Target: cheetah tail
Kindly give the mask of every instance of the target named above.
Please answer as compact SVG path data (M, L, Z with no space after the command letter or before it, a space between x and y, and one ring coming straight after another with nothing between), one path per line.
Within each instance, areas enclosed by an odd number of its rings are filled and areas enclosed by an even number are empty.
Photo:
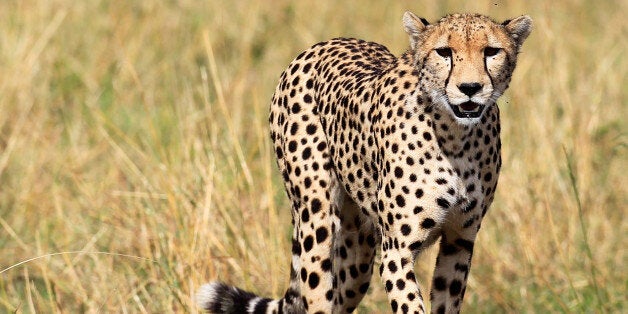
M278 314L277 308L281 306L281 300L274 300L260 297L254 294L220 282L211 282L200 287L196 295L196 300L198 305L210 313L232 314L239 313L272 313L273 311Z

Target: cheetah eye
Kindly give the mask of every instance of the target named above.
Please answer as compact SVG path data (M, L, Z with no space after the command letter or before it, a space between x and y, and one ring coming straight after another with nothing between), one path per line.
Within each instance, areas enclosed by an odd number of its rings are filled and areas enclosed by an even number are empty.
M487 57L491 57L496 55L501 49L501 48L490 47L486 47L485 49L484 47L484 56Z
M446 58L450 58L452 56L452 52L451 48L447 47L443 47L445 48L439 48L435 49L436 53L442 57Z

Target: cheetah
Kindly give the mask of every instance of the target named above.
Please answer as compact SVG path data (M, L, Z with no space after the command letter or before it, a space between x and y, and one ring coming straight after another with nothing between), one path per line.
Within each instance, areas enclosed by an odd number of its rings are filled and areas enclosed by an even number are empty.
M292 255L289 287L282 298L273 300L218 282L202 285L197 295L198 305L213 313L349 313L355 310L369 288L378 246L381 262L379 270L392 311L396 313L424 313L426 309L414 272L414 261L421 251L438 241L439 248L430 295L432 313L459 313L465 292L476 235L494 196L501 164L500 119L496 101L508 87L521 46L531 31L533 21L526 15L498 23L480 14L451 14L433 24L407 11L402 20L411 48L397 58L383 45L356 39L339 38L316 44L296 57L282 75L273 97L269 116L271 139L292 209Z

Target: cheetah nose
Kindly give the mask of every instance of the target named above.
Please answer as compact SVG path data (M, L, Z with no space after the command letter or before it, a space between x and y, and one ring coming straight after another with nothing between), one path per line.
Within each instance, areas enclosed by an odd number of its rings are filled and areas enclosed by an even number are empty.
M483 87L483 85L479 83L461 83L458 87L461 92L470 97L474 95L476 93Z

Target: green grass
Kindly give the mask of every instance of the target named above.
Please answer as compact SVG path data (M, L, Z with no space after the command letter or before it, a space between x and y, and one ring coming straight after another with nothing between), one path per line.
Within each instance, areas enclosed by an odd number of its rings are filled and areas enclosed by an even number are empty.
M448 12L469 11L484 13L501 20L525 13L533 17L535 29L525 45L509 91L500 100L504 164L494 205L488 213L479 236L463 310L470 313L624 312L626 308L628 204L626 119L627 115L626 3L619 1L556 1L552 2L460 1L346 2L332 1L25 1L0 1L0 259L0 312L196 312L192 291L205 281L220 279L269 296L280 296L287 286L290 230L289 206L274 162L267 126L268 103L280 73L298 53L314 43L338 36L357 37L385 44L398 55L409 45L400 20L406 9L433 21ZM361 313L389 311L378 277L360 308ZM423 288L428 289L435 254L432 249L417 264Z

